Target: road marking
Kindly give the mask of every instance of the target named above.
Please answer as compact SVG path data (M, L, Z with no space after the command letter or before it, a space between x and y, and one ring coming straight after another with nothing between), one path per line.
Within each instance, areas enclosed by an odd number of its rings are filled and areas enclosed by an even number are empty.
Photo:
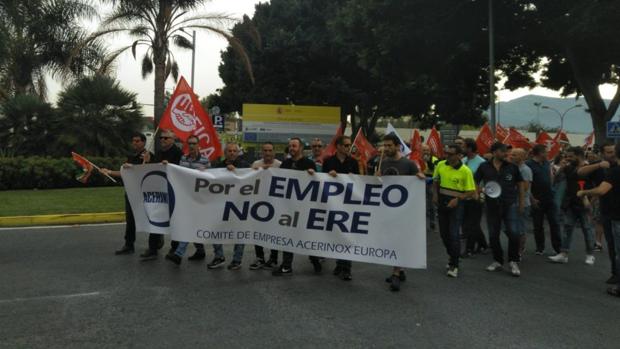
M88 293L81 293L62 295L42 296L38 297L18 298L8 299L4 299L0 300L0 304L19 302L35 301L44 300L58 300L85 297L89 297L98 296L102 294L101 292L90 292Z
M45 229L64 228L62 229L71 228L87 227L98 226L106 226L125 225L125 223L102 223L98 224L94 223L92 224L82 224L64 225L42 226L19 227L12 227L0 228L0 231L19 230L28 230Z

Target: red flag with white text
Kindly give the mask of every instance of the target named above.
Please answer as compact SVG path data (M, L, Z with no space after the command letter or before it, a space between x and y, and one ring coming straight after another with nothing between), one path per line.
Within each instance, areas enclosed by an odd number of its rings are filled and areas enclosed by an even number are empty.
M550 141L554 141L553 140L546 131L541 131L537 137L535 143L544 145L548 146Z
M213 161L223 155L222 150L218 135L207 112L203 108L192 89L183 77L181 77L164 113L158 127L160 130L171 129L184 144L189 136L194 135L198 137L200 150L201 154Z
M496 139L502 141L509 135L509 131L503 127L498 123L497 125L496 123Z
M415 162L418 167L421 171L425 171L426 167L426 163L423 159L422 144L421 137L418 129L414 129L412 135L410 143L410 149L411 151L409 155L409 159Z
M82 168L83 173L77 177L76 178L78 181L85 184L88 180L94 168L92 163L82 156L74 152L71 152L72 157L75 162Z
M490 127L486 122L481 129L476 139L477 150L479 154L484 154L488 153L490 148L495 141L494 136Z
M439 158L443 158L444 155L443 150L443 146L441 142L440 134L439 133L434 126L433 126L427 140L427 144L430 148L433 155Z
M584 148L587 148L593 145L594 143L594 132L591 133L591 134L587 136L584 140Z
M548 157L547 155L548 160L552 160L559 154L561 149L561 145L560 142L554 141L550 141L552 142L549 148L548 149Z
M366 167L367 162L373 157L377 155L378 153L377 149L370 143L364 135L361 128L360 128L353 142L353 146L357 149L356 150L355 156L364 164L364 167Z
M514 127L509 128L509 133L502 143L509 145L515 148L521 148L527 150L529 150L532 146L528 138L523 135L517 130Z
M569 144L570 144L570 142L566 133L564 130L560 129L555 136L553 140L557 142L565 142Z
M344 134L344 130L342 126L342 124L340 124L336 132L336 133L330 142L323 150L319 159L321 163L326 159L334 155L336 151L336 144L337 138L343 135Z

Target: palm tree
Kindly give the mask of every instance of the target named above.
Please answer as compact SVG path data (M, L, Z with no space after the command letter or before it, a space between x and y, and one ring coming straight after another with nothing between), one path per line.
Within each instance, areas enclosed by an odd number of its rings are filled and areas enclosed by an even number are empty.
M130 50L136 59L138 47L146 48L141 60L141 70L143 78L154 72L154 113L155 125L159 124L164 108L165 81L171 75L176 82L178 75L178 66L171 48L171 44L182 49L193 49L189 29L202 29L226 39L241 57L253 81L253 77L249 58L243 47L237 39L231 35L227 28L235 22L233 18L224 14L191 14L206 0L107 0L114 5L113 11L103 20L100 30L93 34L90 40L117 33L126 33L135 40L129 45L125 46L110 54L102 67L106 69L123 51Z
M82 0L0 0L0 38L3 46L0 52L0 98L19 94L30 93L46 99L46 84L45 77L48 73L63 80L71 80L83 75L88 70L94 71L102 61L102 48L97 40L93 40L76 51L74 47L86 38L87 34L82 27L81 19L96 17L96 11L92 6ZM69 62L69 56L74 58Z

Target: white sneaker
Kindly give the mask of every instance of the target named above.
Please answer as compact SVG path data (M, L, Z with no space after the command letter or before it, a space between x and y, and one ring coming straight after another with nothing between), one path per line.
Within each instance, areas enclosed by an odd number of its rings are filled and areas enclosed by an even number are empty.
M499 271L503 269L503 266L499 263L495 261L486 268L487 271L492 272Z
M509 263L510 267L510 271L512 275L512 276L519 277L520 275L520 270L517 262L511 262Z
M592 255L587 255L585 259L585 263L588 265L593 265L595 261L595 257Z
M560 253L556 254L558 255L548 257L548 260L553 263L559 263L566 264L568 261L568 256L564 254Z
M446 275L450 277L457 278L458 276L458 268L456 267L450 267L446 274Z

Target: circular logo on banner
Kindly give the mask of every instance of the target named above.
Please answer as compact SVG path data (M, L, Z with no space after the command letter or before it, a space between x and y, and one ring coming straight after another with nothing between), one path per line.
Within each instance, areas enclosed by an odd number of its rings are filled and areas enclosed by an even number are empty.
M190 94L181 94L175 98L172 102L171 113L171 117L172 121L176 128L184 132L189 132L195 130L195 119L193 107Z
M159 227L169 227L170 223L170 218L174 210L175 200L174 190L167 179L166 173L161 171L153 171L146 174L143 178L141 183L141 187L145 212L150 224Z

